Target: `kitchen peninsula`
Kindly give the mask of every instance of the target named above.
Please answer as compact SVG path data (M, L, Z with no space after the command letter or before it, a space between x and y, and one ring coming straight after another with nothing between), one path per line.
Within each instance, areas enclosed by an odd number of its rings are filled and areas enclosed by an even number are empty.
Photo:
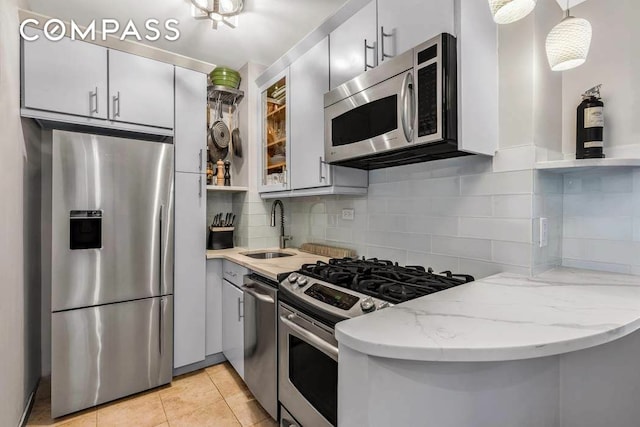
M640 410L635 403L640 375L637 368L637 355L640 350L640 334L633 332L640 328L640 282L639 277L575 269L559 268L531 278L510 274L500 274L404 303L368 316L349 320L336 325L336 334L340 348L339 383L339 424L343 426L432 425L452 427L541 426L603 426L614 414L618 421L623 412L628 427L636 425ZM374 403L386 402L382 407Z

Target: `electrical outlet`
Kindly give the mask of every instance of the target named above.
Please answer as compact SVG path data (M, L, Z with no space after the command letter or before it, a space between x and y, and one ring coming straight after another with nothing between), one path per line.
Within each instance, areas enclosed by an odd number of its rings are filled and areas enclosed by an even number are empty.
M352 221L354 220L355 213L354 209L342 209L342 218L343 220Z
M549 246L548 245L549 234L548 225L548 219L546 218L540 218L539 228L540 230L540 246L541 248Z

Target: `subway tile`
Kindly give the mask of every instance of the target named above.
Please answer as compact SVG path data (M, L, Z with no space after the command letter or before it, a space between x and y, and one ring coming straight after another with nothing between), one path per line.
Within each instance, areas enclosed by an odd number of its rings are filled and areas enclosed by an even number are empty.
M637 256L635 244L631 241L621 241L565 238L563 240L563 259L570 259L612 264L621 264L630 265L637 262Z
M533 171L519 171L513 172L495 173L480 175L465 176L461 177L461 195L492 195L515 194L528 194L533 193Z
M412 215L406 217L406 231L414 233L448 236L456 236L458 233L458 218L454 217L445 217L423 216Z
M640 271L634 273L631 266L627 265L611 263L607 263L597 262L585 260L569 259L565 258L562 262L563 267L594 270L625 274L640 274Z
M451 237L432 236L432 248L431 252L437 254L453 256L464 258L469 258L487 260L491 260L491 240Z
M375 184L387 182L387 169L379 169L375 170L369 171L369 184Z
M608 217L630 217L633 213L633 200L629 195L621 194L610 194L599 193L595 194L570 194L564 196L563 205L564 217L578 217L582 216L599 217L603 216Z
M367 204L366 212L369 214L386 213L387 211L387 199L383 198L369 198Z
M412 233L377 232L369 232L365 242L369 245L423 252L429 252L431 249L431 236L422 234Z
M340 227L336 228L330 227L326 229L326 239L341 242L353 242L353 233L352 229Z
M507 241L528 243L532 242L532 221L528 219L487 218L460 218L459 223L459 233L461 237L471 237Z
M406 217L401 215L388 215L374 214L369 216L369 230L373 232L380 231L406 231Z
M446 178L439 178L424 180L410 182L410 190L409 194L411 197L434 196L458 196L460 193L460 177L448 177Z
M406 265L422 266L426 268L430 267L434 269L435 272L441 272L445 271L460 272L459 265L459 258L452 256L447 256L430 253L408 251L407 256Z
M524 275L530 275L531 271L530 267L522 267L476 260L470 259L460 258L460 271L466 274L471 274L477 280L499 273L506 272Z
M610 217L565 217L563 235L567 238L601 239L625 241L633 239L633 219L629 217L612 218Z
M409 194L409 182L402 182L400 183L387 183L373 184L369 185L368 190L368 194L370 198L380 197L389 198L398 198L407 197Z
M367 252L366 257L371 258L376 258L394 261L399 263L401 265L406 265L406 250L397 249L381 247L373 246L367 246Z
M463 197L460 196L456 197L435 197L431 198L429 212L436 216L459 216L480 217L484 216L489 217L492 215L492 199L488 196L479 196Z
M520 243L497 241L492 241L492 260L498 263L526 267L532 264L532 245L527 243Z
M493 216L501 218L531 218L533 210L533 195L507 195L505 196L493 196Z

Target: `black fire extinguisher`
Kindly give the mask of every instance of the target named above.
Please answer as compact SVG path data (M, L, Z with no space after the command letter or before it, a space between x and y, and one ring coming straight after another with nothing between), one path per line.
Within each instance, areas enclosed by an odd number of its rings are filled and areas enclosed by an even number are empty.
M604 114L604 104L601 99L600 90L602 85L598 85L585 92L582 96L583 99L577 110L576 159L600 158L604 158L603 148Z

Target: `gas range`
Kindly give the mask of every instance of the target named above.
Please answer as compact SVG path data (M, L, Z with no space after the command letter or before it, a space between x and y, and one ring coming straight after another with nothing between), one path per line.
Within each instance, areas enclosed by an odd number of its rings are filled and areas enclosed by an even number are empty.
M279 284L283 300L307 312L314 317L331 326L339 321L365 314L416 298L473 281L473 277L469 275L457 274L446 271L438 274L431 269L418 266L401 266L390 261L375 259L356 259L344 258L303 265L300 270L291 274Z

